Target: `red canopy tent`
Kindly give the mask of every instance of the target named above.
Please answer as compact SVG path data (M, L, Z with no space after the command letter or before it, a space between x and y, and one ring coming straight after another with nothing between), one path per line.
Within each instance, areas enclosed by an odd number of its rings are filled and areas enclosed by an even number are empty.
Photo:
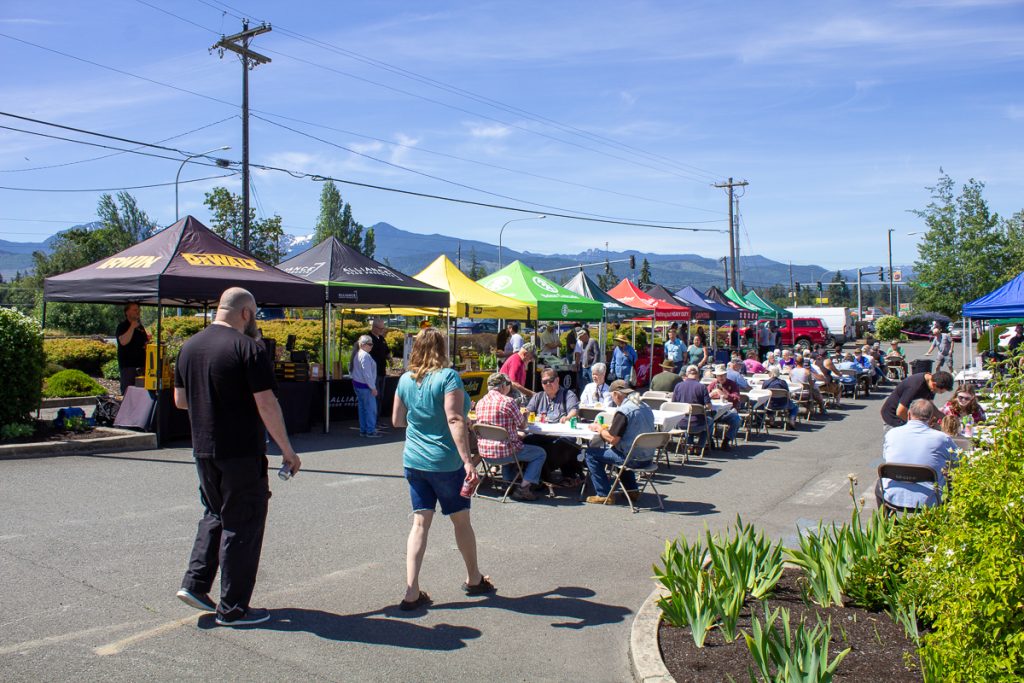
M667 301L645 292L627 278L606 293L627 306L650 311L650 317L635 318L634 320L651 320L652 326L650 344L650 377L654 375L654 347L653 338L654 328L658 321L690 321L692 313L691 309L676 302Z

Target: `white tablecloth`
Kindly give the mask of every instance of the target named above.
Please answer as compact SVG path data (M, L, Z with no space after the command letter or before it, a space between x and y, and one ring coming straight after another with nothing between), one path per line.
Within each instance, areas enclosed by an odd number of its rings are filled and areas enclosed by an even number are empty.
M984 370L968 369L970 370L962 370L955 375L954 380L961 383L966 382L989 382L992 378L992 371Z
M563 437L588 440L596 434L584 425L579 425L574 429L567 423L544 423L536 422L528 425L524 431L528 434L534 434L555 437Z

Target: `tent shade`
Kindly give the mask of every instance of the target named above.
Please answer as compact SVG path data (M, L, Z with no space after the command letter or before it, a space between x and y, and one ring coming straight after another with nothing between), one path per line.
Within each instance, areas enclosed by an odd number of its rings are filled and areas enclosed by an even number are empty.
M625 305L601 290L599 286L581 270L568 282L563 286L567 289L585 297L601 302L604 308L605 318L610 321L620 321L645 315L647 311Z
M962 316L976 319L1015 318L1024 317L1024 272L994 291L964 305L962 311Z
M204 306L216 303L226 288L238 285L250 291L261 306L321 307L323 303L323 288L270 266L221 238L193 217L187 216L169 227L115 255L78 269L48 278L44 282L44 300L49 301L88 303L123 303L129 301L150 305L162 304L169 305Z
M755 291L750 290L743 299L750 305L757 309L767 318L788 319L792 318L793 314L789 311L774 305L760 297Z
M749 308L745 303L741 305L737 303L716 287L712 286L705 293L705 298L722 305L728 306L737 311L739 320L754 320L758 317L757 313Z
M672 293L664 287L660 285L654 285L647 290L646 294L651 297L658 299L667 303L683 306L690 309L690 320L711 320L710 311L706 309L703 305L696 306L692 306L688 303L679 299Z
M677 303L673 304L650 296L628 279L624 279L612 289L608 291L608 294L627 305L643 309L647 312L643 317L648 318L655 318L661 321L689 321L691 313L690 309Z
M695 319L707 319L719 321L740 319L737 309L717 302L709 298L691 286L687 286L674 293L675 298L690 306ZM703 317L705 310L708 317ZM700 311L702 316L697 316Z
M415 276L417 280L448 292L448 299L445 303L453 317L474 318L501 318L515 320L537 320L537 310L535 306L493 292L470 279L445 255L441 255ZM422 316L437 315L436 311L426 310L419 308L389 307L362 311L368 314Z
M498 271L480 280L479 284L492 291L537 306L537 320L565 320L598 321L603 319L603 308L602 304L552 282L521 262L517 260Z
M434 308L444 308L448 303L448 292L410 277L370 258L332 236L307 250L279 264L278 268L293 275L324 286L327 303L364 307L368 305L387 305Z

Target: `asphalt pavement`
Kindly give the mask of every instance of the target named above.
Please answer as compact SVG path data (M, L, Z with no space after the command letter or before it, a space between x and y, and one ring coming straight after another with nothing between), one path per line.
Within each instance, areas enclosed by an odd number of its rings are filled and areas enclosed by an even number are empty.
M738 515L791 544L798 528L850 517L849 473L855 474L869 506L883 436L879 408L890 386L800 426L797 433L775 431L683 467L675 465L656 480L666 511L585 505L568 496L527 503L474 500L472 513L482 568L499 588L495 596L467 598L459 588L465 576L449 522L436 515L421 581L436 603L426 612L402 613L396 607L403 594L405 540L410 526L410 504L401 466L402 436L393 430L385 440L367 443L350 424L335 424L331 434L302 435L294 440L305 470L288 483L271 476L273 495L254 604L272 609L272 620L261 628L223 629L175 599L200 513L194 467L187 449L0 462L3 523L0 533L0 681L95 680L470 681L630 681L627 651L631 617L653 588L651 568L668 538L724 528ZM924 352L924 343L908 344L911 357ZM646 493L640 505L655 506L654 496Z

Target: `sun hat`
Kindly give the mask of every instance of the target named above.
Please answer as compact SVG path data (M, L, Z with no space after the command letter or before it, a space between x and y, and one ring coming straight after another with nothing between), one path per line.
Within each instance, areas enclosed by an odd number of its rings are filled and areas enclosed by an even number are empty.
M621 334L614 337L614 341L628 344L630 340L623 335Z
M713 371L713 375L717 376L722 375L726 375L728 371L724 365L716 365Z
M661 364L660 367L664 368L668 370L674 370L675 366L674 362L668 359L664 359Z

